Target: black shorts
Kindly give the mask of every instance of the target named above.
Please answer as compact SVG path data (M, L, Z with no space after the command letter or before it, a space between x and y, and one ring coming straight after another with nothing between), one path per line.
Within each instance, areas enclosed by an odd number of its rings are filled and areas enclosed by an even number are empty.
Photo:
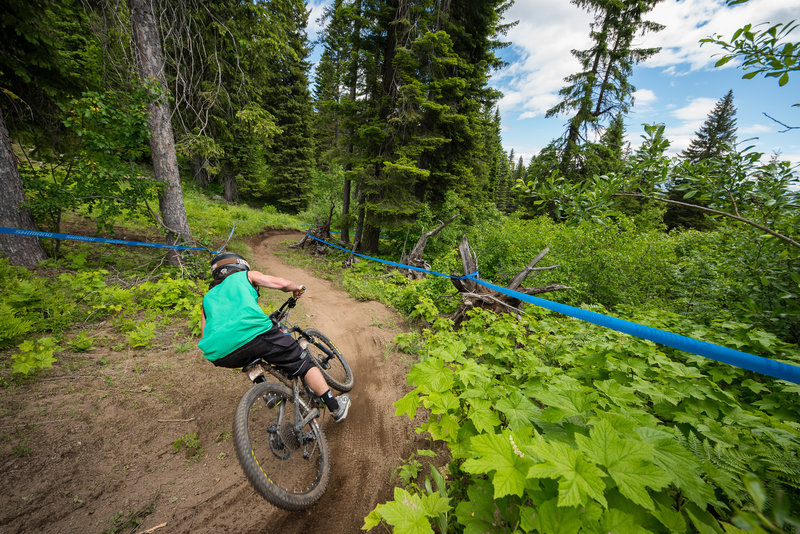
M262 358L277 367L286 371L292 376L298 376L302 377L314 366L310 359L292 336L283 332L274 325L269 331L259 335L246 344L222 358L211 362L216 366L231 368L241 368L257 359Z

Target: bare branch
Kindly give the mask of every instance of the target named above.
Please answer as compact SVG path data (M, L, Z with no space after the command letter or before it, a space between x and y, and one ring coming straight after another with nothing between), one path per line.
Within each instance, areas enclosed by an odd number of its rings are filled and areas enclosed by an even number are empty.
M696 209L710 213L727 217L744 223L752 226L784 241L796 247L800 248L800 243L789 237L774 231L767 227L745 218L729 213L702 206L654 196L649 196L638 193L616 193L612 196L629 196L649 199L690 208Z
M778 132L780 133L784 133L789 131L793 129L800 129L800 126L790 126L778 120L764 112L762 112L765 116L784 127L785 129Z

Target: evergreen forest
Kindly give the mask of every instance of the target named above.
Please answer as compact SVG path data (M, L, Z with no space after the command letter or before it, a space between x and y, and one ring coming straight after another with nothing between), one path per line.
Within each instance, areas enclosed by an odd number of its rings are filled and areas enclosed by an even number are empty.
M557 103L546 114L564 119L563 133L526 162L502 142L498 92L489 82L506 66L500 55L514 22L504 16L515 0L332 0L317 22L303 0L4 0L0 6L0 227L146 241L172 246L249 253L247 239L274 228L298 228L341 248L313 245L314 263L358 300L378 300L401 313L413 328L394 342L415 361L408 374L409 393L395 403L396 416L415 418L432 445L398 465L393 498L364 517L364 530L399 532L681 533L800 532L800 385L605 329L477 288L475 284L356 258L368 256L458 277L478 269L480 279L525 293L800 367L800 179L791 162L753 150L737 132L736 94L721 87L718 101L686 149L676 154L662 124L630 125L625 121L633 103L632 71L660 50L637 47L637 37L664 29L648 17L660 0L570 0L570 9L591 14L590 48L573 51L582 69L566 78ZM99 256L94 244L0 233L0 389L23 387L59 363L59 353L89 344L93 321L112 317L130 348L147 347L163 316L186 323L188 340L198 342L200 302L207 286L208 253L175 248ZM777 21L706 39L724 48L718 67L735 60L746 79L764 75L785 91L797 91L800 50L795 21ZM316 22L323 29L312 43L307 28ZM625 140L627 131L640 140L635 149Z

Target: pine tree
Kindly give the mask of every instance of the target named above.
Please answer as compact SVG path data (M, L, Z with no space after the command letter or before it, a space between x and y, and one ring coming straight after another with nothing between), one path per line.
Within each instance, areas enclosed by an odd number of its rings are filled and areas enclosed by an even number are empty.
M352 219L350 207L351 203L353 178L359 174L356 169L358 133L364 108L364 99L360 99L363 87L359 75L364 64L361 34L366 23L362 18L361 0L337 0L324 14L325 27L321 40L323 51L315 72L315 97L316 116L315 121L318 146L318 153L326 154L321 160L340 165L344 171L342 194L341 239L348 243Z
M733 93L731 89L727 94L718 101L689 145L681 154L689 168L690 172L707 173L728 173L729 171L724 162L724 157L735 150L736 134L736 109L733 103ZM703 230L713 227L712 220L702 211L672 204L667 207L663 220L668 228L682 227ZM685 180L679 178L673 181L667 196L672 200L685 201L683 187ZM701 199L694 199L690 202L703 206L707 204Z
M361 170L357 187L360 217L355 239L362 235L363 250L376 251L379 228L401 228L415 222L415 216L426 204L435 211L443 206L447 193L456 193L468 208L487 198L490 160L482 141L490 124L484 117L484 110L492 107L499 94L488 86L489 71L501 64L492 51L500 45L494 39L500 28L499 15L508 2L501 0L484 1L417 3L406 0L362 0L363 21L367 21L361 41L364 53L363 82L365 104L361 108L359 149Z
M619 112L611 121L609 125L603 132L598 143L587 143L582 150L583 154L580 175L582 179L588 179L595 175L607 174L619 171L623 167L624 141L625 130L623 115Z
M664 26L642 19L660 0L570 0L573 4L591 11L596 15L590 33L593 43L592 49L572 52L579 59L584 70L565 79L569 84L560 91L563 98L561 102L546 112L546 117L574 112L565 135L560 168L564 175L577 180L576 172L579 142L586 139L586 129L599 126L603 118L627 112L632 100L631 95L635 89L629 81L633 66L658 52L659 48L633 48L633 41L636 36L651 31L660 31Z
M735 148L737 126L736 109L733 103L733 93L731 89L727 94L719 100L699 130L695 133L695 137L687 148L681 152L681 157L691 162L695 163L715 157L719 157L729 152Z

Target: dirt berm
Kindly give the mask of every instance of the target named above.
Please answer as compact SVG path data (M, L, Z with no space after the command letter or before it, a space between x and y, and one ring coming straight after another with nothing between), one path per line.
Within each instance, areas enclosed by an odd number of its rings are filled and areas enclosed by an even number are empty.
M360 302L307 271L284 264L272 252L298 238L299 234L276 234L253 241L251 262L260 270L301 283L308 288L290 319L304 326L313 326L329 336L348 358L354 372L353 404L347 421L337 425L326 414L323 425L334 462L327 492L315 506L303 512L285 512L267 503L250 487L236 459L231 432L235 408L250 384L241 372L213 367L185 337L185 329L163 324L149 350L132 350L105 324L86 324L82 329L96 337L96 348L86 353L61 355L54 367L29 383L3 387L0 420L0 478L3 496L0 500L0 534L23 533L93 534L109 531L115 523L121 527L129 519L144 518L138 528L120 528L112 532L193 533L359 533L364 518L376 505L392 498L392 471L415 450L431 446L414 431L408 417L395 417L392 403L408 391L405 380L410 358L392 351L392 338L405 327L401 318L377 302ZM175 441L196 433L198 446L174 450ZM186 457L199 450L200 456Z

